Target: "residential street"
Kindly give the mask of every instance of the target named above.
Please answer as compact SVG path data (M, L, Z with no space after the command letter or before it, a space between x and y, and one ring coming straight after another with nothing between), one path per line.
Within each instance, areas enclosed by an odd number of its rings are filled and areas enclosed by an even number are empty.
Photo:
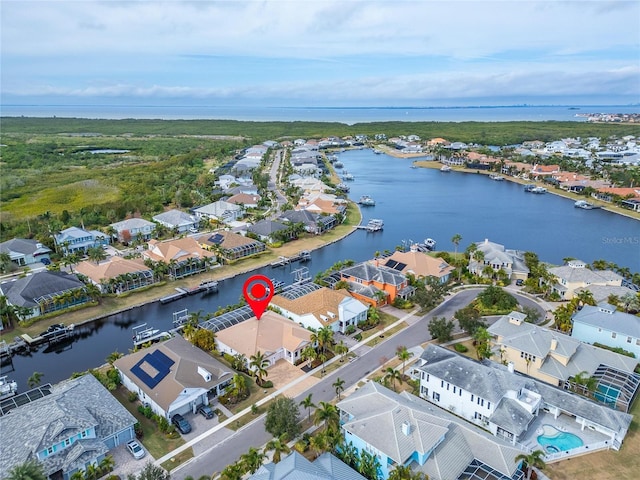
M439 306L424 317L412 317L406 320L409 326L391 337L382 339L379 344L363 353L353 361L332 372L315 385L295 398L298 403L309 394L312 394L313 403L317 404L322 401L332 401L336 393L332 385L338 376L345 381L344 386L346 391L396 355L396 350L398 346L415 347L431 339L427 327L430 320L435 317L451 318L455 312L472 301L481 289L473 288L464 290L448 298ZM181 480L188 476L195 478L219 472L228 465L235 462L251 446L260 447L272 438L264 429L264 415L236 432L226 431L229 436L193 460L171 472L172 479ZM524 296L512 291L522 306L533 306L539 309L544 319L544 312L538 303ZM307 415L306 410L300 409L301 418ZM362 347L357 352L366 349Z

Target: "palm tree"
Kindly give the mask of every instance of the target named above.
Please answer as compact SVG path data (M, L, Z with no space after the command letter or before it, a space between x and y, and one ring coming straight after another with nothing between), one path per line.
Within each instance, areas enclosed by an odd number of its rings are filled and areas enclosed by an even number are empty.
M321 432L317 432L313 437L311 437L310 443L310 447L315 453L316 458L323 452L328 451L328 443L327 430Z
M409 466L401 465L397 465L389 474L388 480L428 480L428 476L421 472L413 472Z
M47 480L47 476L45 473L43 465L36 460L31 460L14 466L8 473L7 480Z
M11 258L9 253L5 252L0 252L0 272L5 273L9 271L11 264Z
M314 424L317 425L323 423L329 429L333 430L337 430L339 426L339 414L337 409L334 405L327 402L320 402L314 414Z
M101 476L112 471L115 465L115 461L111 455L107 455L100 461L99 468Z
M240 462L236 462L238 463L231 464L226 467L222 470L220 480L241 480L245 472L244 465Z
M310 421L310 412L311 408L315 408L317 406L313 403L312 398L312 394L310 393L301 401L299 405L305 408L307 408L308 412L308 418Z
M270 364L269 360L267 360L261 352L257 350L256 354L250 357L250 366L254 371L256 377L256 381L261 387L263 380L268 374L266 369Z
M414 354L408 350L406 346L402 346L398 347L397 352L398 359L402 361L402 378L406 377L405 376L406 361L410 359Z
M515 457L516 462L522 461L523 468L526 468L526 480L530 480L534 468L543 469L545 466L545 462L543 461L544 453L542 450L536 450L528 454L521 454Z
M117 351L115 351L108 355L108 356L106 359L107 362L111 365L113 365L114 362L120 358L123 357L123 354Z
M105 253L103 248L100 246L96 246L87 249L87 255L90 260L95 262L97 266L98 265L100 261L104 260L107 257Z
M400 372L399 372L392 367L388 367L384 372L385 373L384 378L383 376L385 382L391 381L393 390L396 391L395 384L396 380L398 380L402 381L402 378Z
M341 398L341 394L344 390L344 386L345 382L344 380L337 377L335 381L332 385L334 387L339 401Z
M266 458L266 454L260 451L253 447L250 447L248 451L244 454L240 456L240 461L246 470L247 471L252 474L256 472L260 467Z
M265 445L264 452L266 455L266 452L273 451L273 455L272 459L273 463L279 463L281 459L282 454L289 454L291 450L287 444L287 437L285 433L279 437L274 438Z
M345 354L349 352L349 348L348 347L344 342L345 341L341 340L340 341L335 347L335 353L341 356L340 362L342 363L344 362Z
M41 372L35 372L28 378L27 383L30 388L34 388L40 384L42 377L44 374Z
M458 260L457 255L457 250L458 246L462 239L462 237L460 234L456 233L452 238L451 240L454 245L455 259L456 264Z

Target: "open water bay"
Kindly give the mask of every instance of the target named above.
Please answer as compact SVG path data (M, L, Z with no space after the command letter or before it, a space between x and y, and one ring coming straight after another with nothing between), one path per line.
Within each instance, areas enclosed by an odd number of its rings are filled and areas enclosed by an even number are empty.
M412 241L421 242L428 237L435 239L439 250L454 250L450 239L456 234L463 236L458 250L464 250L470 243L488 239L514 249L536 252L543 261L561 264L564 257L576 257L588 262L598 259L614 262L635 272L640 271L640 221L600 210L583 210L574 208L573 201L549 194L537 195L524 192L522 186L507 181L496 182L483 175L456 173L442 173L437 169L411 169L412 161L374 154L371 150L353 150L338 154L346 170L355 176L349 196L356 201L365 194L375 198L376 207L362 207L364 223L371 218L384 219L384 230L376 233L357 231L341 241L313 252L311 261L305 264L311 276L339 260L350 259L361 261L371 258L376 251L392 250L398 245ZM218 294L195 295L164 305L157 302L77 328L79 335L73 343L49 350L43 348L26 356L15 356L12 365L3 365L2 373L17 381L21 392L27 390L27 378L35 371L44 373L42 383L55 383L68 377L73 373L101 365L113 350L125 353L132 348L132 327L144 323L166 331L172 327L173 312L186 308L191 312L213 312L220 306L236 303L242 294L242 286L248 274L222 281ZM266 267L256 272L291 283L293 270L304 265L295 264L287 267L277 268Z

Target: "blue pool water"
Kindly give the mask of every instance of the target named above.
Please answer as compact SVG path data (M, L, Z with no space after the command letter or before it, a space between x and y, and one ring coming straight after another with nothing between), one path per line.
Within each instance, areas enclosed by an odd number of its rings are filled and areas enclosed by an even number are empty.
M618 398L620 394L620 390L608 385L598 385L597 390L594 395L597 400L608 405L615 405Z
M563 432L550 425L544 425L544 434L537 437L537 441L544 449L547 453L556 453L562 451L566 451L583 446L583 442L581 438L574 434L566 432Z

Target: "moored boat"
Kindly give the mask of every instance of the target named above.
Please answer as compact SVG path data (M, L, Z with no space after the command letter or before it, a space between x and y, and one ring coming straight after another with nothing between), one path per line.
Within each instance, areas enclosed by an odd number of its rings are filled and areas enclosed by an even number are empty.
M488 177L491 179L497 181L503 181L504 179L505 178L501 175L497 174L492 174Z
M366 195L362 195L357 203L363 206L375 206L375 200L370 197L371 196Z
M443 165L440 169L441 172L450 172L452 170L451 166L447 165Z
M10 380L5 376L0 376L0 400L14 396L17 392L18 387L17 386L17 382Z
M347 193L350 191L350 187L347 185L343 183L338 183L340 184L336 185L336 189L342 192Z
M547 189L543 187L536 187L532 189L531 188L530 192L536 194L542 194L547 193Z
M600 208L593 204L584 200L579 200L574 203L574 207L584 209L590 210L591 209L595 209Z
M524 191L527 192L532 192L533 189L536 188L535 184L528 184L524 186Z

